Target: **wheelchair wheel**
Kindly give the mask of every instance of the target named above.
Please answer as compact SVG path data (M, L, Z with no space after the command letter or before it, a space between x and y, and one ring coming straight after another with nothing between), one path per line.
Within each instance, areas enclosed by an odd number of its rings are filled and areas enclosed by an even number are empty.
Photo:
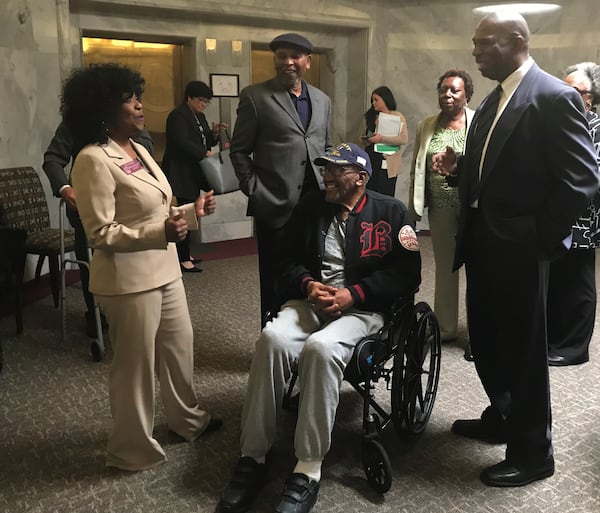
M392 480L392 467L387 453L384 447L379 441L372 438L363 439L363 460L364 470L368 481L372 488L379 493L385 493L390 489Z
M403 394L404 425L407 432L412 435L417 435L423 432L431 415L436 396L439 378L441 355L441 340L438 322L431 308L425 303L421 302L414 306L414 324L407 341L406 352L406 363L404 375Z

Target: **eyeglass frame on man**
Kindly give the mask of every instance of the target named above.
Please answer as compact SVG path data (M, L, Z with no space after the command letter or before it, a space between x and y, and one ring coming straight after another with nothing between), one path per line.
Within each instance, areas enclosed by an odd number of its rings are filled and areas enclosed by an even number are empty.
M576 87L573 88L582 96L587 94L591 95L595 94L592 91L588 90L582 90Z
M204 105L208 105L211 103L211 99L210 99L203 97L199 97L197 96L192 98L196 99L202 103L206 104Z
M353 165L345 165L339 164L329 163L319 168L319 173L323 178L326 174L330 174L330 176L339 177L351 173L356 173L367 172L357 166Z

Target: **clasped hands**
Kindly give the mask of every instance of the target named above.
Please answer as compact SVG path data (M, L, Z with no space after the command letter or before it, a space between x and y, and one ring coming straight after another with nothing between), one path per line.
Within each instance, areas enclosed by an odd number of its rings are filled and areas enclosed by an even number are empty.
M308 282L307 289L308 299L315 313L321 317L338 317L342 315L342 312L352 307L354 303L352 296L347 288L343 288L339 289L316 281Z
M188 230L188 225L180 212L170 217L165 221L165 231L167 242L177 242L181 241L186 237ZM216 208L216 198L213 190L212 190L202 195L198 196L194 204L196 217L201 217L213 214Z

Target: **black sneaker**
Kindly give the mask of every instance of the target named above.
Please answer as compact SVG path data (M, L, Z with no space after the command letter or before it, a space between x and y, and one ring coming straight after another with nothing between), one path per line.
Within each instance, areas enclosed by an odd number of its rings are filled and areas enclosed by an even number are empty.
M217 513L245 513L250 509L256 497L266 482L266 464L258 462L250 457L243 457L239 459L230 482L222 495L216 509Z
M282 498L275 510L276 513L308 513L312 508L316 502L317 496L319 489L319 482L310 479L305 474L297 473L292 473L285 482Z

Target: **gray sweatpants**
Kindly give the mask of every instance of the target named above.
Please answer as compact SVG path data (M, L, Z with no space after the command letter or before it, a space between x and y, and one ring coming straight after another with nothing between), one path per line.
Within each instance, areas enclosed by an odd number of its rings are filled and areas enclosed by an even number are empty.
M277 316L265 326L256 344L256 349L250 370L247 392L242 414L241 448L243 455L258 458L265 456L274 442L276 431L276 421L291 374L292 363L297 360L299 365L300 401L295 434L295 451L297 459L305 461L322 461L330 447L331 438L344 370L352 355L354 347L361 339L376 332L383 326L384 318L378 313L355 310L349 310L340 317L324 323L315 314L307 300L291 300L284 304Z

